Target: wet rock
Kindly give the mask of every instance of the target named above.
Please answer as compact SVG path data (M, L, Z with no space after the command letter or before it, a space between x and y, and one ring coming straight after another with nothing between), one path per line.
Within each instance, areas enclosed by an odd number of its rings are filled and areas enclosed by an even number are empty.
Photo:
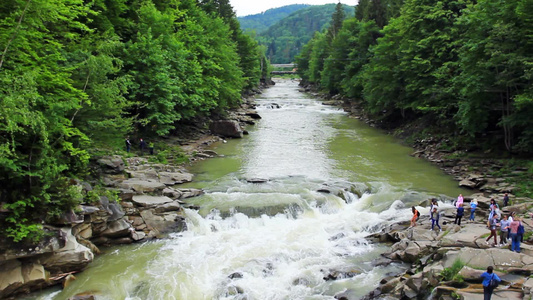
M111 238L115 238L122 237L130 235L131 226L132 225L123 219L120 219L115 221L108 223L107 228L102 234L103 236Z
M215 121L211 123L209 128L212 133L216 135L219 135L224 137L241 138L243 137L243 131L240 126L238 122L233 120L222 120L218 121Z
M168 232L176 232L184 230L186 228L186 224L184 223L183 219L177 212L172 212L156 215L153 209L148 209L141 212L141 216L148 227L151 231L155 231L156 234L160 234Z
M264 183L269 181L268 179L260 178L252 178L245 180L249 183Z
M74 296L69 298L68 300L95 300L97 299L96 296L88 292L86 292L84 293L77 294Z
M181 194L181 195L179 199L185 199L199 196L204 194L204 192L203 190L195 189L178 189L178 190Z
M231 274L227 277L229 278L232 279L238 279L243 278L243 274L239 272L236 272Z
M172 202L163 204L163 205L158 206L154 209L155 213L161 213L173 211L178 211L181 209L181 205L176 201L174 201Z

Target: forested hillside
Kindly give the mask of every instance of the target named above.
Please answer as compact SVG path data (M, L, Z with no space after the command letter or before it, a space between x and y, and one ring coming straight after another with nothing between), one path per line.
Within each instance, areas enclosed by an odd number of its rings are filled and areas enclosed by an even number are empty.
M238 105L243 91L257 86L261 76L265 75L267 63L257 43L239 29L239 24L228 0L103 0L95 1L73 0L2 0L0 7L0 233L16 241L40 238L42 220L50 220L78 204L83 196L72 184L72 179L84 177L90 157L89 150L96 146L123 141L127 134L141 134L154 138L170 134L176 129L176 122L223 110Z
M533 57L533 0L512 0L503 2L494 0L460 1L407 0L402 4L400 0L360 0L355 17L348 18L342 23L336 21L329 29L318 33L302 50L297 60L300 74L305 81L312 83L331 94L341 94L360 104L375 119L390 123L404 123L414 120L426 120L420 130L420 136L440 136L446 139L449 149L465 149L489 151L505 151L509 153L529 155L533 154Z
M326 4L328 5L312 6L297 11L273 25L269 29L262 33L257 35L257 39L260 44L267 46L267 56L272 63L290 63L294 61L294 57L300 52L302 48L313 36L316 31L320 31L327 27L331 19L331 16L335 10L335 4ZM354 12L354 7L343 5L346 16L353 16Z
M268 29L268 28L287 16L296 11L311 6L306 4L294 4L276 8L270 9L262 13L237 18L241 25L241 29L245 31L252 31L258 33L260 33Z

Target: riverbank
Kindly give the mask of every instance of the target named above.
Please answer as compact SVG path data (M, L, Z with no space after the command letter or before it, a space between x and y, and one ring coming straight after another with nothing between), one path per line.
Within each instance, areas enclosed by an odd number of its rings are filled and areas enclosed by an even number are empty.
M360 104L351 100L319 93L313 86L305 86L299 91L309 93L316 97L323 99L323 104L341 107L352 117L360 120L372 127L384 130L389 134L396 137L405 144L413 148L412 156L422 158L436 165L447 174L453 176L460 186L476 192L480 191L486 194L496 194L500 200L506 192L512 199L516 197L518 201L525 201L533 196L533 166L531 160L510 157L509 155L501 155L488 151L483 152L475 149L467 149L452 145L454 143L444 134L423 134L426 129L430 129L433 121L422 118L409 121L396 120L395 122L389 122L377 121L369 116Z
M378 287L362 299L466 299L470 300L483 299L483 289L480 276L488 266L493 266L502 282L493 295L493 299L530 299L533 286L533 279L529 277L533 272L533 242L530 238L533 222L529 216L530 205L525 203L502 208L504 215L513 212L522 217L526 232L520 253L512 252L509 245L510 241L504 240L505 246L493 246L493 239L486 243L489 232L486 223L490 200L481 194L475 194L466 199L465 203L475 198L479 203L474 222L463 220L461 225L454 224L455 208L448 208L441 211L442 215L440 219L442 231L436 229L432 232L427 208L417 207L423 212L417 226L408 229L409 221L393 224L379 233L372 235L369 239L379 243L390 243L392 249L382 256L391 261L399 261L410 264L410 268L404 273L384 278ZM498 243L502 242L498 236ZM468 210L464 217L469 215Z
M254 124L260 117L255 110L253 94L244 99L240 107L228 113L224 118L216 117L202 122L209 122L209 130L202 124L192 124L182 127L179 135L172 137L165 141L169 148L176 147L180 149L179 160L174 157L156 157L160 149L156 149L155 155L135 155L134 151L120 155L107 155L95 157L91 163L94 180L82 181L78 180L72 182L84 195L83 202L75 209L65 213L52 223L43 225L46 238L36 245L15 244L5 241L0 246L0 299L14 299L19 295L61 284L65 287L77 278L75 274L84 270L100 252L101 247L136 243L166 237L167 233L186 230L183 209L188 206L187 199L201 195L203 191L198 189L180 188L180 184L192 181L194 176L185 169L186 164L216 156L215 152L206 149L209 145L231 138L238 138L246 134L245 126ZM174 155L173 151L166 151L166 155ZM168 163L157 162L162 159ZM80 295L81 299L90 299Z

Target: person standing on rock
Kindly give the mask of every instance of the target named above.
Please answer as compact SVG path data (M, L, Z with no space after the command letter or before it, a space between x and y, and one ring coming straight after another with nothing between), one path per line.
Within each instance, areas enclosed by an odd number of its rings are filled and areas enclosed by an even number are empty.
M464 198L462 194L460 194L457 199L456 203L455 204L456 208L460 208L458 207L463 204L464 200Z
M505 193L503 199L503 206L505 207L509 205L509 198L508 193Z
M493 271L493 267L488 265L487 270L487 271L481 274L481 278L483 279L482 285L483 285L484 296L484 300L490 300L494 289L495 288L490 285L491 280L495 279L498 283L502 281L501 280Z
M432 217L433 208L437 207L438 210L438 205L437 200L433 198L431 201L431 202L429 213L430 220Z
M501 247L507 244L507 239L509 234L509 230L510 222L508 219L508 215L504 215L501 221L500 222L500 242L499 246Z
M154 153L154 148L155 146L153 142L151 142L150 141L149 146L150 155L153 155Z
M413 206L412 205L412 210L413 216L411 220L410 227L414 227L418 224L415 223L419 220L420 214L420 212Z
M518 231L519 231L519 227L521 224L519 216L515 216L514 220L510 223L509 228L510 226L511 244L511 251L515 252L520 253L520 246L521 238Z
M141 157L144 153L144 151L146 147L146 143L141 137L139 147L140 147L141 155Z
M126 151L129 152L130 152L131 147L131 143L129 137L129 135L125 140L126 147Z
M494 242L493 246L496 246L497 244L497 230L496 232L498 222L498 218L497 214L493 214L492 218L489 220L487 224L491 232L489 236L486 240L486 244L489 244L489 241L491 237L494 237Z
M441 232L442 230L442 229L438 222L439 222L439 217L438 206L433 206L431 214L431 219L432 223L430 231L433 231L435 224L439 229Z
M461 225L461 220L464 214L464 210L462 202L457 208L456 216L454 222L454 224Z
M478 203L476 199L473 199L470 203L470 221L474 222L476 208L477 208Z
M492 216L496 215L497 210L499 210L499 207L497 203L496 203L494 199L492 199L490 200L489 211L489 222L492 218Z

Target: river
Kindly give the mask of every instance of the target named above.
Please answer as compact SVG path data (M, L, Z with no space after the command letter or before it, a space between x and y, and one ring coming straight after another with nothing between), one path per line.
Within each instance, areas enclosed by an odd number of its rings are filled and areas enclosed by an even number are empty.
M430 197L455 196L465 192L448 176L426 161L409 156L413 149L401 145L397 140L352 118L338 108L323 105L305 93L299 93L296 81L278 80L277 84L257 97L257 110L263 119L248 129L250 134L241 139L213 145L221 156L196 163L190 169L196 176L190 187L203 188L207 194L187 201L201 210L186 209L188 231L172 234L169 238L140 244L107 248L65 291L51 289L26 299L66 299L80 292L91 292L104 299L330 299L336 294L348 290L352 297L360 297L374 289L382 278L406 267L399 264L390 264L376 267L371 263L387 250L386 246L371 244L364 237L394 221L411 219L410 206ZM328 281L323 278L335 271L352 273L344 278ZM254 178L269 180L263 183L251 183L246 180Z

